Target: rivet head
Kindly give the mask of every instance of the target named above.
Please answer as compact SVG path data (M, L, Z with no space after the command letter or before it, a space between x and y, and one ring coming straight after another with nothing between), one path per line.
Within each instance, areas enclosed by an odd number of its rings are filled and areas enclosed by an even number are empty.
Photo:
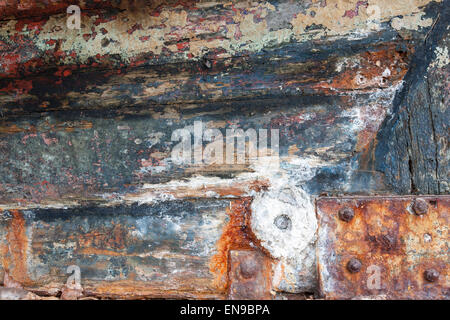
M427 213L428 211L428 204L424 199L418 198L414 200L412 204L412 208L415 214L418 215L423 215Z
M252 258L248 258L240 262L239 269L240 273L243 278L248 279L254 277L257 271L258 267L256 260Z
M424 272L424 278L429 282L436 282L434 281L438 280L439 276L440 275L438 271L434 269L429 269Z
M278 229L283 230L287 230L291 229L291 227L292 223L290 217L287 215L284 214L277 216L274 221L274 224Z
M338 213L339 219L343 221L348 222L352 220L354 216L354 210L348 207L343 207L345 208L341 208Z
M357 273L361 270L362 264L360 260L356 258L351 258L347 264L347 270L352 273Z

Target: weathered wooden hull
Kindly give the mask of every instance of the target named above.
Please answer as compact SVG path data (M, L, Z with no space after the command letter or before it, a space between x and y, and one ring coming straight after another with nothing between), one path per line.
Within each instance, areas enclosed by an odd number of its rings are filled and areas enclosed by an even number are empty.
M279 298L286 294L322 293L331 298L351 298L363 295L359 291L343 296L336 285L334 292L323 292L324 281L340 280L339 275L325 280L321 271L330 240L341 232L334 227L321 234L320 212L315 209L316 199L325 195L447 195L449 191L448 133L449 114L448 1L413 0L391 1L232 1L81 1L81 30L67 28L67 1L0 1L0 241L0 275L37 294L58 296L67 289L67 268L73 264L81 269L82 295L103 298ZM269 145L257 162L248 155L243 163L197 161L194 149L190 163L176 164L172 152L180 141L172 137L179 130L190 133L189 139L206 153L210 140L196 141L200 127L202 138L207 129L218 129L223 136L224 161L227 130L252 130L269 133ZM247 258L262 266L246 273L239 268ZM417 294L409 297L448 299L444 289L428 296ZM448 247L448 238L435 236L436 247ZM444 229L448 220L429 221ZM383 292L363 292L367 295L383 296ZM408 252L410 260L420 254ZM262 145L248 141L250 148ZM285 216L281 225L274 219ZM440 287L449 282L441 277ZM278 140L276 155L271 151Z

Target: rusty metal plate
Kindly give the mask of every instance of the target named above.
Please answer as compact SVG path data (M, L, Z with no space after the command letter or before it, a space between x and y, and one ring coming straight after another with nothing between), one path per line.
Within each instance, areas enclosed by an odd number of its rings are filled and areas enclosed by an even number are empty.
M254 300L271 299L270 290L270 264L266 257L260 252L249 250L230 250L230 272L229 270L230 285L228 298L234 300Z
M450 299L449 274L449 240L448 236L450 196L432 196L420 197L406 196L404 197L360 197L322 198L317 200L317 211L319 223L318 242L317 249L320 292L326 299Z

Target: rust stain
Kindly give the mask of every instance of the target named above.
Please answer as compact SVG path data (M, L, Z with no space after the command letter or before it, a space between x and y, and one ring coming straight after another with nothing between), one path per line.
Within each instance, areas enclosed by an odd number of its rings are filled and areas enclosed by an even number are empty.
M217 254L211 258L210 271L215 274L216 274L215 285L221 289L225 290L228 288L229 254L230 250L245 249L251 249L250 240L246 231L249 227L249 215L251 198L244 198L233 201L227 211L229 219L223 230L221 237L216 245L217 247Z
M105 248L109 248L115 250L123 250L126 248L126 244L127 230L122 226L118 225L114 225L111 229L104 233L100 233L96 230L85 234L83 238L79 239L72 239L79 241L79 248L85 248L85 253L93 254L97 254L101 252L110 253L107 255L123 255L119 252L114 252Z
M1 244L0 248L1 260L1 267L0 271L2 268L4 272L5 268L7 271L9 267L8 258L7 260L8 248L8 242L6 241L1 241L0 244ZM0 215L3 215L4 210L0 209ZM0 281L0 285L3 281L3 278L1 276Z
M347 64L345 71L337 75L331 82L323 81L314 86L315 88L325 90L325 92L330 92L338 90L363 90L371 88L387 88L397 84L403 79L408 69L408 53L414 53L413 47L406 50L398 50L394 43L386 48L377 51L369 52L365 52L361 57L354 60L343 62L344 65Z
M256 237L251 230L250 225L250 219L251 211L250 207L252 199L251 197L245 197L232 201L230 206L227 210L227 215L229 216L229 220L223 229L221 237L216 245L217 249L217 254L212 257L210 264L210 271L216 275L214 285L221 290L227 291L230 286L230 279L229 275L230 269L230 251L235 250L258 250L268 257L270 257L270 255L260 244Z
M199 195L204 192L208 191L212 191L221 197L227 197L231 196L240 197L245 192L243 186L247 187L247 183L241 183L239 184L233 184L229 186L224 187L220 186L214 188L206 187L199 190L195 190ZM268 185L268 181L256 180L258 181L252 181L251 184L248 184L248 190L253 191L259 192L266 189ZM180 198L180 193L178 189L177 191L170 194L176 197ZM192 194L194 190L188 188Z
M27 270L27 261L28 239L26 233L26 222L21 212L17 210L12 210L11 212L12 218L9 225L7 236L8 250L7 254L3 254L3 264L6 271L8 272L12 279L23 285L27 285L29 281Z
M364 128L357 134L357 142L355 146L355 151L359 153L367 154L370 150L371 143L374 143L376 136L384 118L385 118L387 112L386 108L382 104L372 106L362 106L360 109L360 119L363 124L362 127Z

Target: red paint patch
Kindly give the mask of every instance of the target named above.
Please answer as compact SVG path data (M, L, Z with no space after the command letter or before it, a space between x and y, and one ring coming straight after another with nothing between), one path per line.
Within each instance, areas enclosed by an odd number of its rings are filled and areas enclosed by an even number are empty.
M354 10L348 10L344 13L343 17L354 18L354 17L359 15L359 7L361 6L368 7L368 1L358 1Z
M188 48L189 44L188 42L185 42L181 43L177 43L177 47L179 51L180 49L180 51L185 49Z
M45 43L48 45L54 45L58 42L56 40L50 39L52 40L47 40Z

